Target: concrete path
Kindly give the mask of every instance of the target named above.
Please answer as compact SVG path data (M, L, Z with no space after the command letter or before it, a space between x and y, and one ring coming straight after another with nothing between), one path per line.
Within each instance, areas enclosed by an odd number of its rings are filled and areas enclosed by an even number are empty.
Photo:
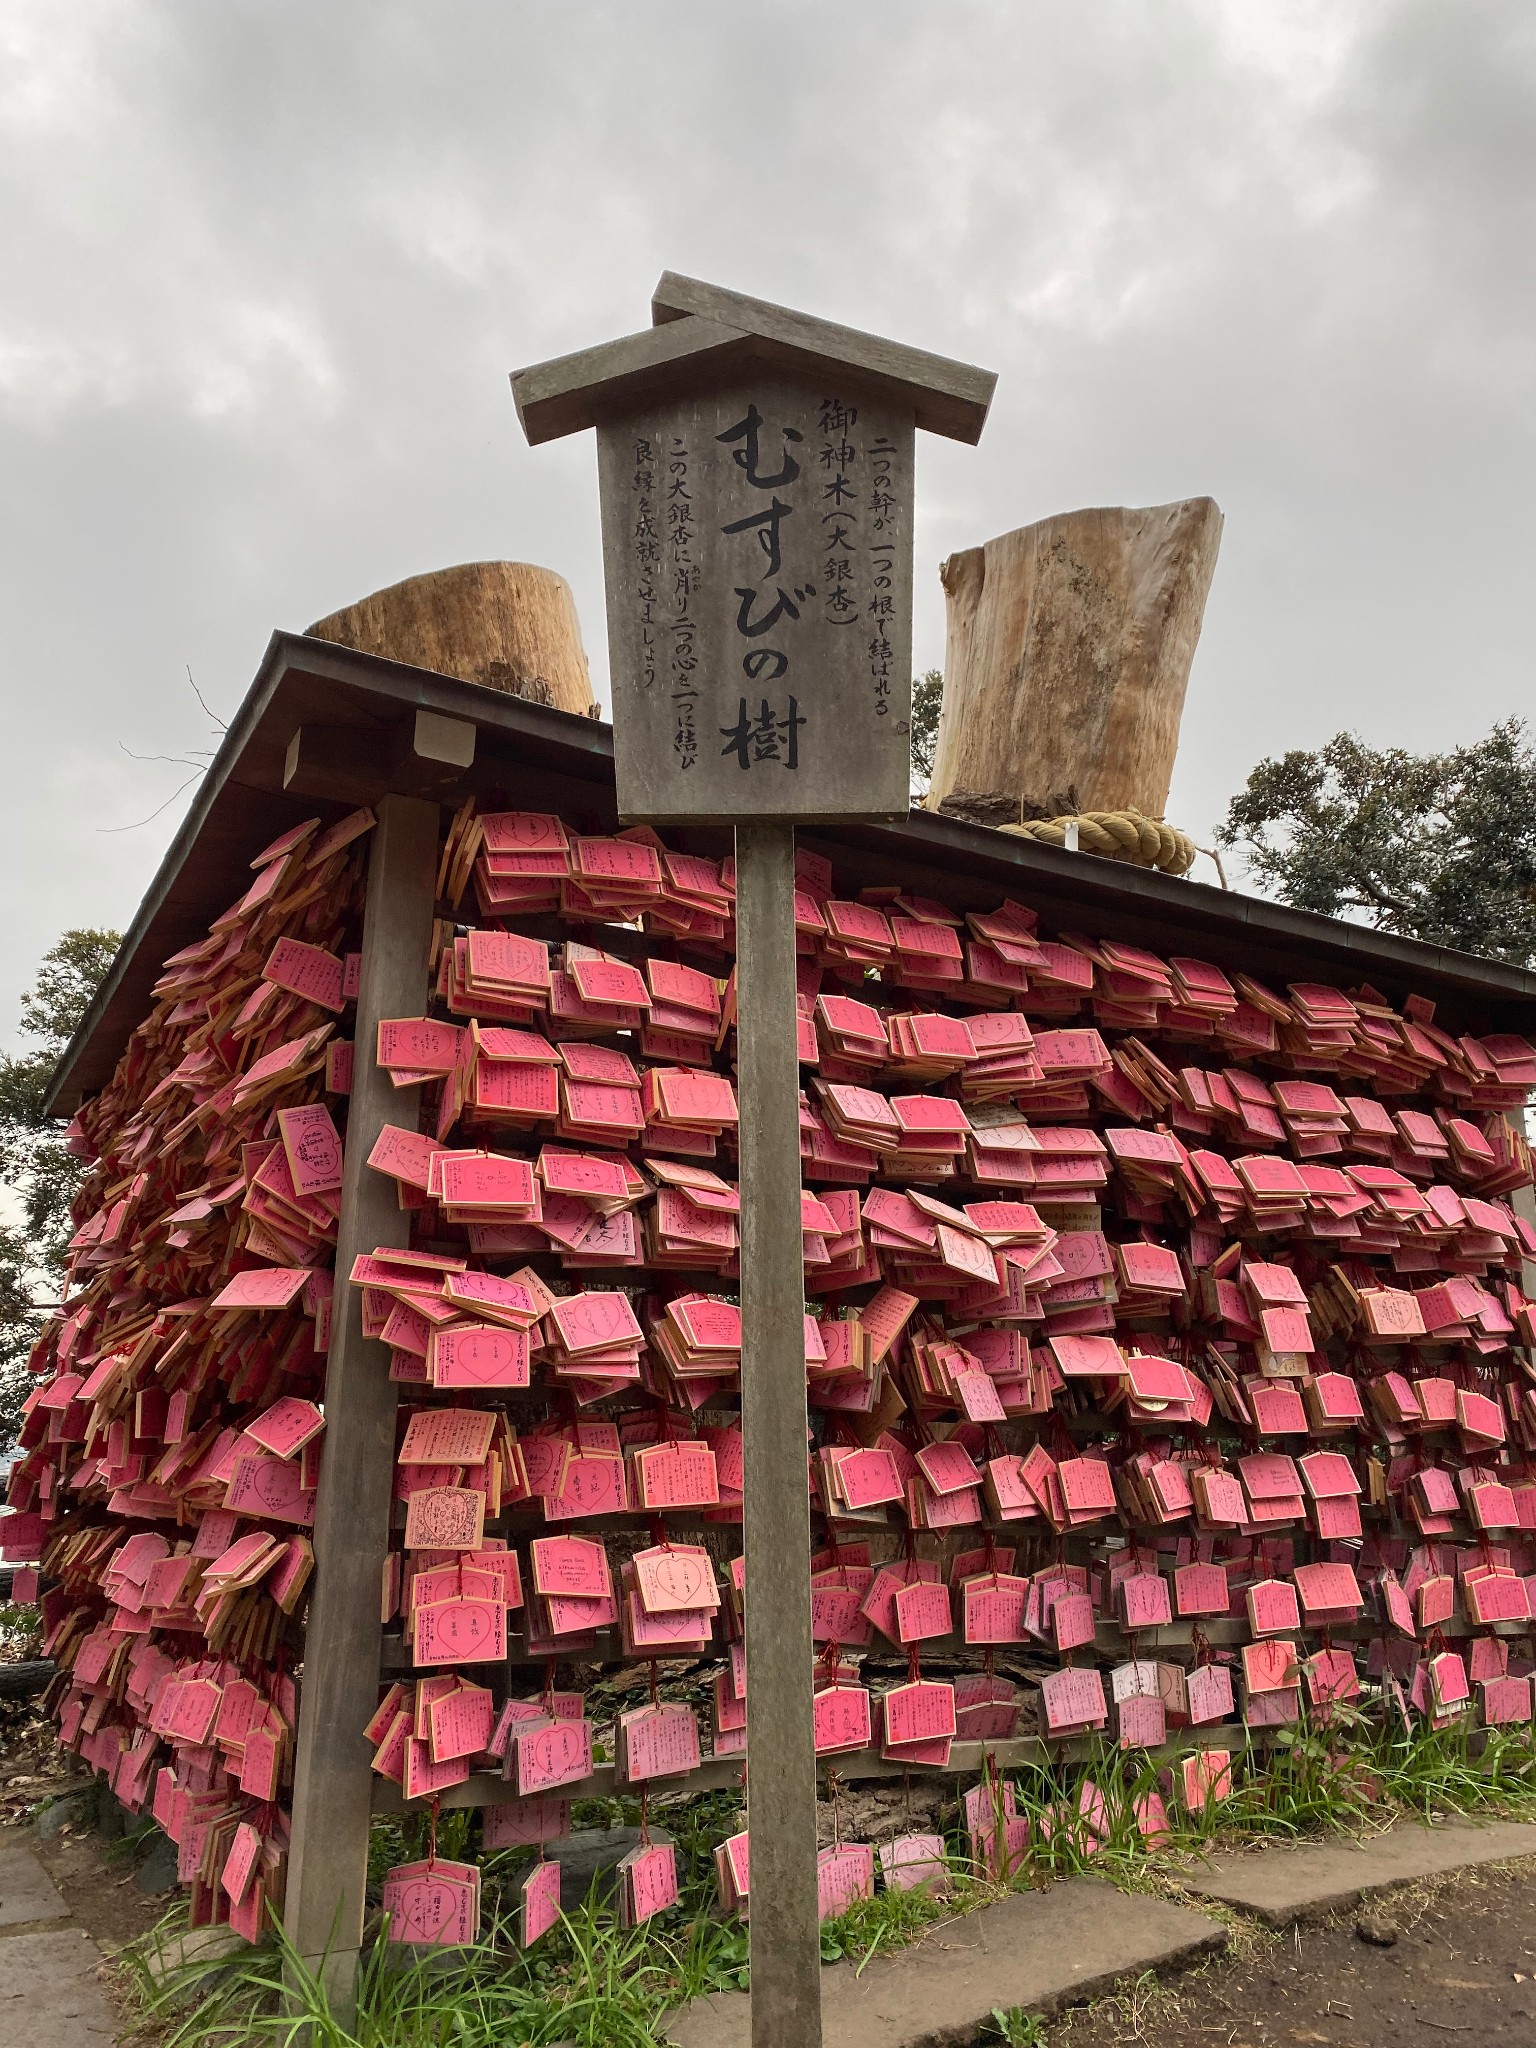
M1218 1922L1199 1913L1146 1896L1126 1894L1093 1879L1074 1879L1042 1892L1016 1894L991 1906L934 1927L919 1941L888 1959L874 1958L859 1975L852 1964L839 1964L822 1971L824 2048L963 2048L995 2007L1044 2012L1108 1989L1118 1978L1151 1968L1178 1966L1225 1945L1226 1934ZM670 2020L668 2038L679 2048L746 2048L750 2038L750 1997L746 1994L718 1994L691 2005Z
M1097 1880L1075 1879L1039 1893L1022 1893L937 1926L906 1950L870 1960L860 1975L846 1962L822 1971L825 2048L968 2048L994 2007L1048 2015L1148 1970L1171 1971L1226 1945L1222 1924L1200 1912L1146 1896L1125 1894ZM1181 1878L1192 1894L1279 1927L1327 1913L1420 1878L1536 1854L1536 1825L1492 1823L1399 1827L1373 1840L1328 1842L1212 1858ZM682 2009L667 2022L667 2039L678 2048L748 2048L751 2004L747 1994L718 1994Z
M60 1894L38 1858L30 1849L18 1843L2 1842L0 1846L0 1934L10 1935L19 1930L30 1930L36 1925L68 1920L70 1916Z
M116 2029L111 2009L97 1974L102 1956L83 1930L74 1924L57 1889L33 1851L17 1842L0 1845L0 2042L9 2048L110 2048Z
M1401 1826L1373 1839L1326 1842L1215 1857L1184 1881L1192 1893L1255 1916L1270 1926L1281 1927L1352 1905L1367 1896L1422 1878L1485 1864L1536 1855L1536 1825L1497 1822L1482 1826L1461 1823L1434 1827Z

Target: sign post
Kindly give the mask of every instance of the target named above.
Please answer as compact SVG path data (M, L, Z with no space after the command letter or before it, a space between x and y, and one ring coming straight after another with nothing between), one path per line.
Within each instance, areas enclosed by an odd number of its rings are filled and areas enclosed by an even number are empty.
M814 2047L821 2041L815 1761L811 1682L810 1540L796 1013L793 824L777 820L736 827L736 888L741 1208L742 1393L752 2026L754 2048L772 2041Z
M619 814L630 821L732 824L735 828L741 1204L742 1386L753 2048L816 2048L821 2039L809 1555L810 1541L796 1018L795 821L906 815L909 789L914 428L975 442L996 380L989 373L669 273L653 295L653 329L514 374L518 413L531 443L597 427Z

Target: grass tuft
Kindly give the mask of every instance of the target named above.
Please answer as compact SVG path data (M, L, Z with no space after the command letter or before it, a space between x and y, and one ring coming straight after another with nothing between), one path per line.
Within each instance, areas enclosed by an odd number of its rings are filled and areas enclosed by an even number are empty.
M1046 2048L1047 2038L1046 2022L1041 2015L1027 2013L1021 2006L994 2008L981 2029L981 2040L986 2043L1005 2043L1007 2048Z

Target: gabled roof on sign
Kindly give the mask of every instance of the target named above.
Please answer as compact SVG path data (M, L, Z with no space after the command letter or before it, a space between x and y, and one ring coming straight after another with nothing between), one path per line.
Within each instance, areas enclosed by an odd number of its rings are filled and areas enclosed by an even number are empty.
M52 1078L49 1113L67 1114L108 1081L134 1027L148 1014L163 960L196 937L249 885L252 853L309 814L333 818L394 788L457 804L472 793L495 807L559 810L584 831L611 832L616 826L612 728L472 683L303 636L277 632L103 983ZM1397 1002L1413 990L1437 1000L1450 1028L1536 1030L1536 973L1290 907L1017 837L916 809L906 819L816 825L798 836L836 863L839 886L850 893L896 880L962 908L990 908L1014 894L1038 910L1052 929L1089 931L1170 953L1192 954L1273 982L1371 983ZM430 788L407 778L425 771L401 745L419 713L474 727L473 759L464 767L429 762ZM669 843L718 856L731 846L727 828L669 827ZM295 771L297 735L317 741L315 769Z
M664 272L652 297L653 328L511 373L519 419L531 445L585 430L605 415L665 395L718 370L755 363L817 376L833 373L912 410L919 428L971 444L980 438L996 383L995 373L672 272Z

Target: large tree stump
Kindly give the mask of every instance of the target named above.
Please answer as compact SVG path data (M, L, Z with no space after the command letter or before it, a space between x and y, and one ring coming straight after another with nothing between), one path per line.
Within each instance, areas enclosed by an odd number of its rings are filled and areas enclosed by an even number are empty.
M1083 810L1133 809L1160 818L1166 804L1187 683L1220 542L1223 518L1213 499L1201 498L1153 508L1090 508L1045 519L948 558L940 572L949 605L944 694L928 806L992 824Z
M492 561L462 565L414 577L378 591L308 627L310 636L474 682L578 715L596 715L573 595L565 579L550 569L524 563Z

